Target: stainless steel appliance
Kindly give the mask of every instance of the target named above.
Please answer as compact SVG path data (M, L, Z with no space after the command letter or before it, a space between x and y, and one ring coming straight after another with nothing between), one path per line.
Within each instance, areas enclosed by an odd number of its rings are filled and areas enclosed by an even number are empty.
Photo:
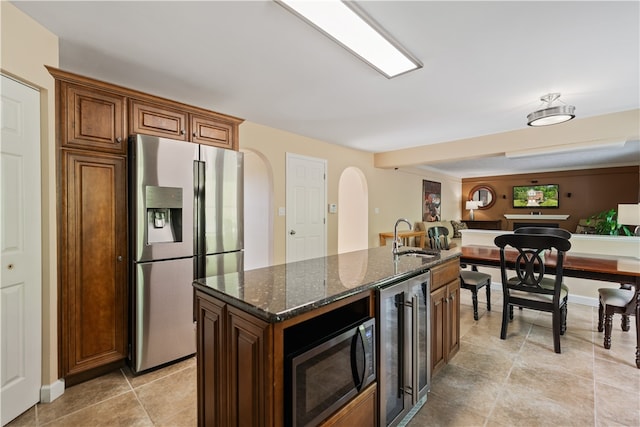
M425 402L430 383L431 350L430 323L430 279L431 273L427 272L380 290L378 300L379 374L378 387L380 402L379 422L381 426L394 426L400 424L411 409Z
M285 401L286 426L315 426L355 396L376 379L375 346L375 319L370 319L358 324L352 325L287 355L285 359L285 396L291 396ZM312 337L320 331L326 335L326 329L320 328L313 331L307 329L305 339L312 341Z
M195 353L196 347L192 283L195 278L243 270L243 154L235 151L144 135L132 135L129 142L130 170L130 235L132 264L130 270L131 308L131 366L134 372L144 371Z

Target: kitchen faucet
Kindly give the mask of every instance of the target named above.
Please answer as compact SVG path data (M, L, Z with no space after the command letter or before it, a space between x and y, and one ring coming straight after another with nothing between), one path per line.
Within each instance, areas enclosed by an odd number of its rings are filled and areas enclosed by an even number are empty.
M397 256L399 248L403 245L398 241L398 225L402 222L406 223L409 227L409 230L413 229L411 224L407 219L403 218L399 218L396 222L394 228L394 235L392 247L392 253Z

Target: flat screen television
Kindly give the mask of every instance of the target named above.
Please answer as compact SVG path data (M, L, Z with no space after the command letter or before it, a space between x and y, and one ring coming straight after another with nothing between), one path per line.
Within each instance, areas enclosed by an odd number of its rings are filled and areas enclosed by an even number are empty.
M513 186L513 208L525 208L529 209L548 208L559 208L559 185L555 184L549 184L547 185Z

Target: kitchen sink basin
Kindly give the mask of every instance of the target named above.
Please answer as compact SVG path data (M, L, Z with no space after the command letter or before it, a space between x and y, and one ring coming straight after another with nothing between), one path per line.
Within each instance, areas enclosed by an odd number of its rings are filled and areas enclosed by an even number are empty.
M435 257L440 255L439 251L435 250L408 249L399 252L395 255L400 256L404 256L425 257Z

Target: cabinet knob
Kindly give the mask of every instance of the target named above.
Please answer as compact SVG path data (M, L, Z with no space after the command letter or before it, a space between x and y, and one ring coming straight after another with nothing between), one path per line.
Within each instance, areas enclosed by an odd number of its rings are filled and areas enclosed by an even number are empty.
M294 230L290 230L289 234L291 235L295 235L296 233L296 231Z
M186 133L184 129L181 129L180 133L181 135L185 135Z
M120 137L116 137L116 141L117 143L121 143L122 142L122 138Z
M197 133L195 132L193 132L193 137L197 137Z
M123 261L123 257L122 256L118 256L117 259L118 262L122 262Z

